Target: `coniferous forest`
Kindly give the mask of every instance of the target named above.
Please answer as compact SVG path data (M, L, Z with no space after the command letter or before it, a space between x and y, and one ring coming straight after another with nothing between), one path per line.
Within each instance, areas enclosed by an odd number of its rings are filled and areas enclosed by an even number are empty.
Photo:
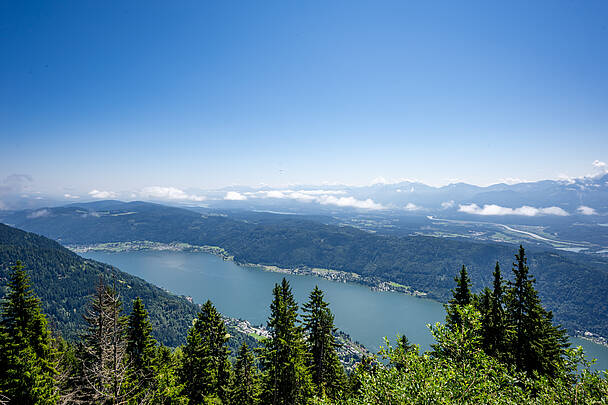
M254 351L244 342L232 356L227 344L230 335L220 314L210 300L202 305L181 345L172 349L154 339L147 309L139 298L125 303L115 287L100 278L86 305L83 328L76 339L67 340L50 327L42 310L43 304L31 286L27 270L19 261L10 272L0 314L0 402L10 404L321 404L343 403L386 404L434 403L459 404L563 403L570 404L605 403L608 393L606 374L590 370L580 348L571 348L564 330L553 322L552 314L543 308L530 273L524 248L520 246L511 269L512 281L505 282L499 262L493 270L493 288L472 294L466 267L462 267L447 305L445 322L429 326L436 342L431 351L423 353L403 335L395 342L387 341L378 355L365 358L348 375L338 359L336 348L334 317L322 291L317 288L310 292L308 301L301 306L295 300L289 284L285 279L274 287L267 325L271 334Z

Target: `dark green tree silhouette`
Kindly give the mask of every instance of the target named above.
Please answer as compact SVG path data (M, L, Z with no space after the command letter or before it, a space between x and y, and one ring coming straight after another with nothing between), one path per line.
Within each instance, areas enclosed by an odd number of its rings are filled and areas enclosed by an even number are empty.
M156 342L152 335L152 328L149 322L148 313L139 297L133 301L133 306L132 311L128 318L127 333L127 353L129 361L129 383L134 391L134 396L140 402L149 396L154 384L154 364L156 348Z
M303 307L304 330L307 334L307 343L312 380L318 396L322 397L326 395L331 398L335 398L345 385L346 381L346 376L336 351L337 345L334 335L337 330L334 326L334 317L329 308L329 304L324 301L324 294L316 285L309 297L309 301Z
M465 266L463 264L459 276L455 278L456 286L452 292L453 296L445 307L446 309L446 324L451 328L455 328L460 327L462 322L458 310L457 312L457 307L461 308L472 303L472 295L470 289L471 283Z
M41 312L40 301L31 288L29 278L19 260L13 268L8 280L8 292L1 305L0 334L0 394L15 404L52 404L57 402L58 396L55 379L57 354L53 347L53 341L50 335L45 317Z
M189 331L186 344L183 349L183 358L179 373L181 382L184 386L184 394L188 397L191 404L198 404L217 399L225 402L229 399L230 372L230 363L228 359L229 352L226 346L229 337L223 320L220 314L209 299L201 309L192 327Z
M230 403L233 405L253 405L257 402L259 394L259 382L258 373L254 363L254 357L252 353L249 349L246 343L243 343L239 350L234 367L234 387L231 394L231 399Z
M507 334L508 332L505 317L503 287L504 282L501 275L500 265L497 261L493 275L493 291L485 291L481 298L482 328L483 339L482 344L484 351L489 355L505 361L507 354Z
M512 331L509 341L509 351L512 357L512 361L518 370L522 370L530 374L537 372L542 375L555 376L559 371L564 369L564 356L568 341L565 331L552 323L552 313L545 310L542 306L537 292L534 287L535 280L530 275L524 248L520 245L519 252L515 256L517 262L513 264L514 281L508 283L508 289L506 295L506 317Z
M270 404L294 405L303 404L312 396L313 387L308 367L308 361L302 329L298 322L298 306L294 299L288 281L283 277L282 284L276 284L273 290L273 300L270 307L271 313L268 321L271 337L265 340L261 358L264 373L263 384L263 403Z

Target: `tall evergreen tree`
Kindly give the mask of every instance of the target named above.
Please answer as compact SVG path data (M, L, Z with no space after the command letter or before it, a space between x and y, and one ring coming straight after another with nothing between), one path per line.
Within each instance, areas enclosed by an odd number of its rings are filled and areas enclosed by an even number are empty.
M184 386L184 392L191 404L199 404L213 399L228 400L230 380L230 364L228 360L228 351L226 344L229 337L223 319L209 299L202 308L188 333L187 342L183 349L183 362L180 369L180 378Z
M552 313L545 310L541 305L537 292L534 287L535 280L530 275L524 248L520 245L519 252L515 255L517 263L513 263L514 282L508 282L508 290L506 296L506 315L513 332L510 338L509 347L513 362L518 369L530 373L537 372L543 375L553 376L563 369L564 361L563 357L565 349L569 344L564 330L552 324Z
M500 359L504 359L507 354L506 340L507 334L505 318L505 314L503 306L504 299L503 294L503 281L499 264L497 261L493 275L493 289L486 299L481 301L488 300L487 307L482 310L482 322L483 344L484 350L487 354Z
M324 294L316 285L309 297L309 301L303 307L304 330L308 335L307 343L309 356L309 362L313 384L315 385L317 395L322 396L326 395L334 399L346 383L346 376L335 349L338 347L334 335L337 330L334 326L334 317L329 308L329 304L324 301Z
M459 307L461 308L472 303L472 295L470 289L471 283L467 273L466 267L463 264L459 276L455 278L456 286L452 292L453 296L445 307L446 309L446 323L451 328L456 328L461 326L461 321L459 313L456 309Z
M98 402L116 404L125 403L132 399L135 391L127 384L129 370L129 360L127 354L126 319L122 314L122 304L119 296L115 289L109 287L100 279L89 307L86 312L85 320L88 325L87 330L83 336L78 353L82 366L82 379L80 397L81 401L90 402Z
M40 301L31 288L29 282L29 278L20 262L16 262L9 277L8 292L1 305L0 334L0 393L13 404L52 404L57 402L58 397L55 379L56 373L56 354L45 317L41 312Z
M312 383L308 368L308 362L302 328L298 324L297 314L298 306L293 296L288 281L283 277L282 284L276 284L273 290L273 300L270 307L271 313L268 321L271 337L265 340L263 354L261 359L264 372L264 379L263 402L268 404L297 405L305 403L312 395Z
M132 311L128 318L127 335L127 353L129 361L129 383L134 391L134 395L140 402L150 395L154 381L154 366L156 342L152 335L152 329L148 319L148 313L139 297L133 301L133 306Z
M257 372L254 362L254 358L246 343L243 343L239 350L236 361L234 365L234 386L231 395L231 399L230 403L233 405L256 405L259 394L259 384Z

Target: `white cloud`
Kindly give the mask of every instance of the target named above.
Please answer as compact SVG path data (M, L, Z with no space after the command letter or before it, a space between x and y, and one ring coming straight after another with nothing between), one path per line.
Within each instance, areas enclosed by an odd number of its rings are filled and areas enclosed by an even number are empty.
M153 198L173 200L182 200L199 201L203 201L206 199L204 196L192 195L186 193L182 190L174 187L152 186L148 187L145 187L140 193L141 196L148 198Z
M592 163L593 168L599 169L605 171L608 169L606 163L602 161L596 160Z
M523 183L527 183L530 181L518 178L505 178L500 180L500 183L505 183L503 184L511 185Z
M403 178L399 178L387 179L381 176L378 177L372 180L371 185L388 185L397 184L405 182L414 183L421 183L421 181L416 179Z
M281 199L286 198L286 196L282 191L276 190L271 190L273 191L268 191L264 192L267 198L276 198Z
M224 200L238 201L247 200L247 197L244 195L238 192L234 191L231 191L227 192L224 198Z
M404 208L405 210L410 211L415 211L420 210L423 208L412 203L408 203Z
M543 208L539 208L528 206L524 206L517 208L510 208L492 204L485 204L482 209L475 203L471 204L459 205L459 212L477 215L492 216L514 215L525 216L547 215L566 216L570 215L566 211L561 208L555 206Z
M453 208L455 204L454 200L449 200L451 201L442 202L441 205L442 209L448 209Z
M359 200L353 197L345 197L325 196L321 196L318 200L319 203L323 205L334 205L342 207L351 207L365 209L375 210L384 209L382 205L375 202L371 199Z
M64 193L64 198L69 199L79 199L80 197L81 196L74 195L67 193L65 195Z
M595 209L591 207L585 206L579 206L576 211L583 215L597 215L597 213Z
M88 193L91 197L99 199L107 199L116 198L117 196L118 195L114 192L110 191L102 191L95 189Z
M27 218L33 219L38 218L44 217L49 215L50 214L49 210L45 209L41 209L43 210L38 210L31 213L27 215Z

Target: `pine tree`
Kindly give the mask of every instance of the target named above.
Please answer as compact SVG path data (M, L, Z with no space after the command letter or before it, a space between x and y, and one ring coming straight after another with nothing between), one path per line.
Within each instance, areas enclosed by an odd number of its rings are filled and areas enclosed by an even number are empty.
M228 360L228 351L226 344L229 336L221 316L209 299L202 308L188 333L187 342L183 350L183 362L180 369L180 378L184 386L184 392L191 404L199 404L207 400L217 399L227 401L230 382L230 364Z
M57 375L56 366L56 354L45 317L42 313L40 307L40 302L30 287L29 279L20 262L17 262L9 276L8 293L1 305L0 334L0 393L12 403L17 404L52 404L57 402L58 398L55 376Z
M503 281L499 264L497 261L493 275L494 276L492 293L486 292L482 295L482 324L483 339L482 344L485 352L489 355L503 360L507 354L506 341L507 334L503 304L504 299L503 294Z
M304 330L308 335L307 345L308 343L309 363L313 383L315 386L317 395L321 397L325 395L335 398L346 382L346 376L336 351L337 345L334 335L337 330L334 326L334 317L329 308L328 303L324 301L324 294L316 285L309 297L309 301L303 306Z
M466 267L463 265L461 269L459 277L455 277L456 286L454 290L452 291L453 297L445 307L446 309L446 324L451 328L457 328L461 326L461 321L460 316L456 308L459 307L461 308L472 303L472 297L470 289L470 280L467 273Z
M508 282L508 289L506 297L506 313L507 319L513 331L509 343L509 347L513 362L517 369L524 371L531 375L535 372L545 375L554 376L564 368L564 362L563 357L565 349L568 345L566 334L564 330L552 324L552 313L545 310L541 305L537 292L534 287L534 280L529 274L524 248L520 245L519 251L516 257L517 263L513 263L514 282Z
M254 405L257 401L259 393L258 377L254 362L254 358L246 343L243 343L239 350L236 361L234 365L234 387L231 394L231 399L230 403L233 405Z
M127 353L129 360L129 383L134 391L134 396L141 402L150 395L153 388L154 380L154 365L156 342L152 336L152 329L148 319L148 314L140 298L136 298L133 302L133 310L128 318L127 337Z
M297 405L305 403L312 395L312 383L308 368L308 363L302 329L298 324L297 314L298 306L294 299L288 281L283 277L282 284L276 284L273 290L273 300L270 307L271 313L267 324L272 337L265 339L263 353L261 359L264 372L264 379L263 402L268 404Z
M127 383L129 363L126 351L127 344L126 335L126 320L122 313L122 306L120 297L115 290L109 287L100 279L89 307L84 318L89 327L83 337L78 353L82 366L82 376L80 400L87 402L102 402L114 404L126 403L134 397L134 391Z

